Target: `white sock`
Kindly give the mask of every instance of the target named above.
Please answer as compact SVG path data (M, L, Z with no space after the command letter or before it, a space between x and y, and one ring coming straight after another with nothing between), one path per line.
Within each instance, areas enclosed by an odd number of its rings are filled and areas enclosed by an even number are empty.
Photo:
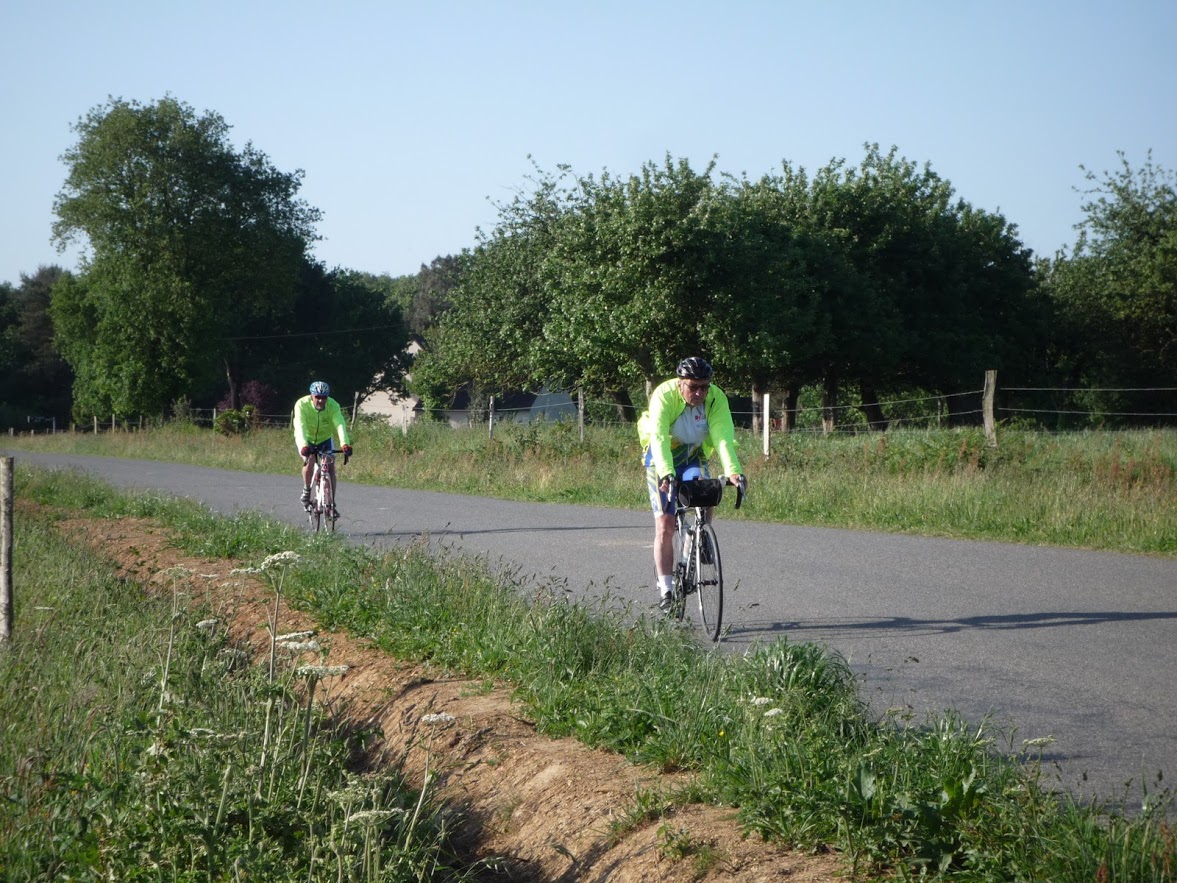
M672 575L659 575L657 578L659 590L661 595L664 597L672 593L673 579Z

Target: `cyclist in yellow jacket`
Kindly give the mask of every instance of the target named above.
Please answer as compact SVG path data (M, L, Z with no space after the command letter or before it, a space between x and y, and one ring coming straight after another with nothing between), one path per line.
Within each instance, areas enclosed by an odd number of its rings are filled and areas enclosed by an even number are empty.
M702 357L688 357L677 364L676 377L661 383L651 394L648 408L639 419L638 430L644 450L643 459L650 502L655 519L654 557L661 607L669 610L673 580L673 536L675 528L674 506L669 497L671 481L693 476L710 477L708 461L716 455L729 484L740 485L745 481L736 451L733 420L726 394L712 382L713 367Z
M330 397L330 386L321 380L310 383L309 394L299 399L295 404L293 412L293 423L295 443L300 455L304 460L302 474L304 487L300 499L303 506L309 505L311 492L310 485L318 455L323 452L334 453L334 436L338 436L346 459L353 455L345 416L338 402ZM333 466L329 472L333 492L337 484Z

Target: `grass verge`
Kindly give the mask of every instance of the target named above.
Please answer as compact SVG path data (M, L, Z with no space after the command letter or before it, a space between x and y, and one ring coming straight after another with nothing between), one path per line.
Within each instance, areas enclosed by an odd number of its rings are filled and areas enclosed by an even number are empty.
M726 509L723 517L960 538L1088 548L1166 556L1177 556L1177 430L1053 434L1008 430L999 433L999 448L990 448L980 430L960 429L824 437L803 433L773 435L771 456L763 457L761 439L742 431L738 436L751 494L739 513ZM353 433L357 455L341 474L349 481L525 500L576 503L642 509L647 506L636 436L630 427L587 427L583 441L572 423L498 424L492 438L485 427L456 430L440 424L416 424L406 433L377 421L360 421ZM288 430L262 428L231 438L189 424L174 423L140 432L66 433L5 439L5 449L121 456L290 475L293 484L299 463Z
M686 630L609 606L575 604L543 587L513 585L468 560L433 556L422 546L380 555L347 546L334 537L311 537L251 516L223 520L192 504L149 496L125 496L84 477L20 468L17 491L31 499L83 509L96 516L132 514L158 518L177 532L177 541L201 555L232 554L256 561L286 550L299 554L299 564L283 571L283 595L327 627L369 638L393 656L432 664L469 677L507 681L543 733L571 736L661 768L695 773L675 799L736 806L749 832L788 846L839 849L856 874L951 879L1084 881L1097 880L1173 881L1177 864L1177 844L1167 816L1173 795L1143 786L1142 810L1129 817L1112 804L1082 805L1044 785L1035 744L1011 745L983 727L970 729L950 713L916 726L870 717L847 665L818 647L780 639L740 657L700 651Z
M327 667L251 666L194 597L156 598L112 573L110 565L61 540L48 517L23 508L16 524L14 581L19 587L14 638L0 649L0 784L0 878L7 880L102 879L203 881L251 879L286 881L473 880L472 869L459 869L439 807L407 786L395 770L361 774L356 767L368 734L343 730L312 701L316 681L338 674ZM39 488L74 505L120 508L101 488L62 477ZM169 522L183 526L184 506L145 501L132 508L167 509ZM261 538L254 533L219 548L255 547ZM268 529L265 543L281 538Z

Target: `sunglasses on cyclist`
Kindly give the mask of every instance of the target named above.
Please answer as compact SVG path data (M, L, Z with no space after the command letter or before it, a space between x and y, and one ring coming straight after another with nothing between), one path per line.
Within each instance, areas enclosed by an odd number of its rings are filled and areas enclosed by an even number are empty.
M686 385L689 390L697 392L709 390L710 382L687 382Z

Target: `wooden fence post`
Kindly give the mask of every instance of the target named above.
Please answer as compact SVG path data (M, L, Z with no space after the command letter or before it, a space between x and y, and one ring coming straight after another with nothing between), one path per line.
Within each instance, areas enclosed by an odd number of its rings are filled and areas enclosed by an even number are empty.
M995 426L994 409L995 391L997 379L997 370L986 370L984 378L982 405L984 430L989 447L994 448L998 447Z
M763 444L763 455L767 458L770 454L770 428L771 424L770 411L770 394L766 391L763 395L762 418Z
M577 394L577 407L578 419L579 441L584 442L585 426L585 411L584 394L583 389L578 389Z
M13 457L2 457L0 461L0 644L6 643L11 639L14 611L12 579L13 571L12 559L13 545Z
M495 397L491 395L489 401L488 418L489 438L493 439L495 411Z

